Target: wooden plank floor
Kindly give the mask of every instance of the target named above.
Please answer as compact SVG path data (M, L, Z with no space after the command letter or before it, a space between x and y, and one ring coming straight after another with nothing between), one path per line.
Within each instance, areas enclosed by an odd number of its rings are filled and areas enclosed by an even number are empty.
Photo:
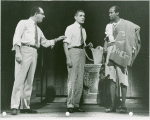
M118 113L118 111L115 113L105 113L104 111L104 107L100 107L99 105L88 105L90 104L83 105L83 109L87 112L81 113L78 112L72 113L68 116L65 115L66 111L66 102L58 102L60 101L56 99L54 103L41 103L39 99L32 101L31 108L38 111L38 114L20 114L19 109L18 111L18 115L14 116L13 117L10 113L10 110L4 110L1 112L6 111L7 113L8 114L4 117L5 116L1 116L1 118L6 119L42 119L42 120L49 119L49 120L54 119L64 119L68 118L75 119L79 119L81 118L86 120L92 118L90 119L103 118L100 120L111 119L122 119L128 118L126 119L135 118L140 118L143 120L145 120L142 118L148 118L149 114L149 112L148 107L143 106L141 103L134 100L134 104L133 101L131 102L128 101L127 104L128 109L128 113L124 114L122 114ZM129 116L129 112L132 111L133 111L134 116ZM62 99L60 100L62 101Z

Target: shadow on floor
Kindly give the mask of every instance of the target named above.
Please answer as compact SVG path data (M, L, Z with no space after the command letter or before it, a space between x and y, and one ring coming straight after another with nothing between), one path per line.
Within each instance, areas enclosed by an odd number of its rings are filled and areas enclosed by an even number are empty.
M36 110L37 109L43 108L43 107L47 106L47 104L44 99L42 102L36 102L31 104L30 107Z

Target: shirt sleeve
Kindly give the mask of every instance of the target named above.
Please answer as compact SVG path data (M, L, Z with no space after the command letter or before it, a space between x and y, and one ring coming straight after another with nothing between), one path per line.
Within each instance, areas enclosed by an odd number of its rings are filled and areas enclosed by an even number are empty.
M21 40L23 33L25 29L25 23L22 19L21 21L18 22L20 23L18 23L16 28L15 31L13 39L13 46L12 50L15 50L15 46L14 48L15 45L21 46Z
M62 42L65 42L69 44L71 43L72 32L70 27L67 27L65 33L66 39Z
M111 30L113 29L111 29L109 24L108 23L105 29L105 31L106 37L110 35L111 34L112 34Z
M113 35L112 25L108 24L107 25L105 31L106 37L108 37L110 42L114 42L115 41Z
M52 46L52 48L55 44L55 40L47 40L44 35L42 31L41 32L41 39L40 37L41 44L42 46L48 48L46 47Z

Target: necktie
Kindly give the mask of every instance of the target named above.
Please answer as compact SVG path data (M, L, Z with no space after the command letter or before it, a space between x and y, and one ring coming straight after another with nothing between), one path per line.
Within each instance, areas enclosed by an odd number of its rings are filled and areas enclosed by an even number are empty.
M82 30L82 26L80 26L81 38L81 46L84 46L84 40Z
M38 33L37 28L37 24L35 22L35 46L38 47Z

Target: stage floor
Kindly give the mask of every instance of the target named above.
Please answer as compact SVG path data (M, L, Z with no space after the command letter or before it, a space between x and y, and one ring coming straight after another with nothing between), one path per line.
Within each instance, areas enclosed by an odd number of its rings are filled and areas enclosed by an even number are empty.
M102 120L113 119L123 119L127 118L128 119L139 118L145 120L142 118L149 118L149 111L148 106L144 106L139 102L137 102L137 99L133 104L133 100L129 102L129 101L127 102L128 112L128 113L124 114L122 114L118 113L118 111L115 113L105 113L104 111L104 107L100 107L99 105L94 105L96 104L88 105L90 104L83 105L83 108L86 112L83 113L79 112L72 113L68 116L65 115L66 111L66 103L64 102L45 103L41 103L39 99L31 102L31 108L38 111L38 113L36 114L20 114L19 109L18 111L18 115L14 116L13 117L10 113L10 110L2 110L1 112L5 111L7 114L5 117L1 115L1 118L8 119L43 119L41 120L50 119L48 120L55 119L64 119L68 118L75 119L96 119L98 118ZM129 113L131 111L133 111L133 116L129 116Z

